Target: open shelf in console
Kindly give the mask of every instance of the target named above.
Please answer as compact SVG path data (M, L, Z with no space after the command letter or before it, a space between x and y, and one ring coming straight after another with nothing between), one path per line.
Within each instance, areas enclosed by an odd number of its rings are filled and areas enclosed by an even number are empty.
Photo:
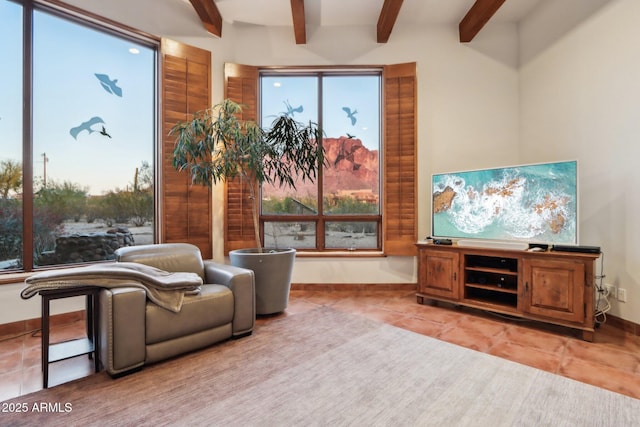
M465 294L464 299L476 301L482 303L513 308L517 307L517 292L504 292L487 289L473 287L468 285L465 289Z
M513 308L517 307L518 279L518 259L514 258L467 254L464 257L464 282L463 299L472 300Z

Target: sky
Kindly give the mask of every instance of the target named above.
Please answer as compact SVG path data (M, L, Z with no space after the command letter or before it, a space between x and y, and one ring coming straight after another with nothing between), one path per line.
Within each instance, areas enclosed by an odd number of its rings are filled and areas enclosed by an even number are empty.
M379 149L380 119L380 78L376 76L326 76L322 81L324 98L322 120L325 137L336 137L352 135L361 140L368 149ZM287 111L287 102L293 110L302 107L302 112L294 111L293 117L304 124L310 120L318 124L318 105L317 95L318 79L314 77L264 76L262 80L262 107L263 123L267 125L279 114ZM343 108L348 108L355 120L355 124Z
M135 171L144 161L153 164L155 120L154 116L155 54L151 48L107 35L41 12L36 12L34 19L33 156L34 179L44 180L46 152L46 180L60 183L68 181L87 189L90 194L98 195L117 188L124 189L133 182ZM21 7L10 2L0 2L0 54L7 60L0 69L0 159L22 162L22 130ZM106 91L95 73L108 75L122 91L122 96ZM69 131L92 118L97 116L105 123L97 123L90 127L94 132L82 131L74 138ZM101 135L102 125L111 137ZM137 48L139 53L131 54L129 48Z

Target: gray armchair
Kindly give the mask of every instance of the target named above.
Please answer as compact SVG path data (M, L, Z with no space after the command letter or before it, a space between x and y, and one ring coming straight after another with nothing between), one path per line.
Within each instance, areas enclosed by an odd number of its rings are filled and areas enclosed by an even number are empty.
M214 344L223 340L251 335L255 320L255 296L254 273L250 270L217 263L202 259L199 249L194 245L181 243L123 247L116 251L118 262L134 262L152 266L170 272L195 272L203 278L204 284L198 294L185 295L181 309L178 313L162 308L149 300L144 289L133 287L122 287L103 289L100 296L100 312L101 360L107 372L113 376L124 374L143 366Z

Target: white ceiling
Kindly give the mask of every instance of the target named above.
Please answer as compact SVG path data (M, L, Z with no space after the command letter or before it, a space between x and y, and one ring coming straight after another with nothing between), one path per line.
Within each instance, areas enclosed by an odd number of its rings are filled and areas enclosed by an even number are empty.
M499 59L514 67L527 63L533 57L584 21L604 6L615 0L505 0L480 33L481 34L491 28L505 28L504 25L516 25L518 29L518 54ZM376 27L385 0L304 0L307 35L310 28L326 27ZM403 0L397 19L391 32L391 41L397 28L442 25L457 27L477 0ZM233 24L271 27L276 26L293 28L291 0L213 0L226 23ZM486 54L496 54L494 46L484 46ZM495 44L497 39L489 37L485 39ZM473 45L481 49L479 41ZM174 0L189 3L191 0ZM195 15L195 11L191 8L191 14ZM224 24L222 32L224 38ZM312 43L318 39L311 39Z
M502 31L505 24L516 24L518 28L517 53L507 51L508 58L496 58L512 66L521 66L595 13L601 8L616 0L506 0L480 33L480 39L474 39L473 46L491 56L497 55L496 50L514 41L494 36L501 34L512 38L509 31ZM65 0L65 2L113 20L150 33L174 37L208 37L217 37L208 33L189 0ZM305 0L305 18L310 44L320 45L319 37L330 37L331 31L314 31L320 27L335 27L341 31L346 31L348 27L366 27L367 34L371 34L371 27L375 28L385 0ZM290 28L293 42L293 19L291 9L291 0L213 0L223 18L222 39L230 25L235 24L240 28L245 25ZM390 36L390 41L394 41L394 33L404 26L413 28L440 25L456 27L477 0L403 0L398 16ZM483 39L484 32L493 35ZM491 27L500 29L491 33Z
M353 26L376 25L384 0L308 0L304 3L307 25L336 26ZM225 22L270 26L292 26L291 5L289 0L214 0ZM395 25L410 24L458 24L476 0L404 0ZM490 21L495 22L519 22L539 4L550 0L507 0Z

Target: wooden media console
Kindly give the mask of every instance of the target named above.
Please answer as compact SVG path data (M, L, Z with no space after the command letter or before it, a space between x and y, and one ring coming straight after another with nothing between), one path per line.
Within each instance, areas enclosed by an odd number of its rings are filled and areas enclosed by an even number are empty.
M418 280L417 301L422 304L427 300L437 300L527 319L559 325L580 330L585 341L593 341L595 320L594 315L594 300L595 260L601 255L592 253L564 252L555 251L533 252L516 250L438 245L419 242L418 246Z

